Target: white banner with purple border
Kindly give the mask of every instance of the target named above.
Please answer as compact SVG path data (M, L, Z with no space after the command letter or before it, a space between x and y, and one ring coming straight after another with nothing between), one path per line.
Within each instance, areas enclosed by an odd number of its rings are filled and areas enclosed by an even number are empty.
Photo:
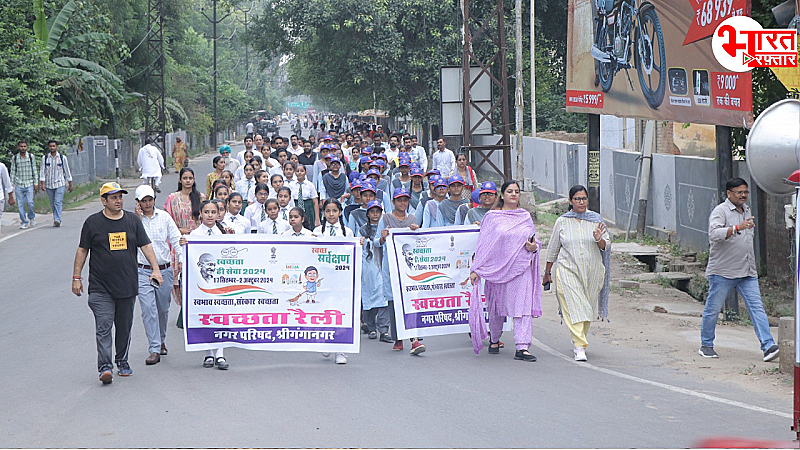
M330 237L296 237L254 234L250 235L187 236L188 244L184 247L183 292L183 320L186 351L193 351L225 347L236 347L257 350L338 352L357 353L359 349L359 329L361 285L361 249L357 239Z
M411 230L392 229L387 239L387 249L393 292L398 339L462 333L469 332L468 314L472 286L469 277L472 260L480 230L478 226L470 225ZM510 329L507 320L503 329Z

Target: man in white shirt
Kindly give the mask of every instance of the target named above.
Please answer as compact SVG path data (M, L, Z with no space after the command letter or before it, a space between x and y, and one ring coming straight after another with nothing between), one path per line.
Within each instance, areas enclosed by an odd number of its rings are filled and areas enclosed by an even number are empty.
M162 210L155 208L155 194L149 185L140 185L135 192L136 205L135 212L140 218L151 243L164 282L156 288L149 280L153 270L141 250L137 250L138 278L138 295L144 327L149 343L149 355L146 360L146 365L154 365L160 361L160 356L168 354L165 341L173 278L173 269L171 265L170 246L176 250L180 248L179 243L181 233L169 214ZM175 251L178 265L175 269L180 274L182 252Z
M2 218L2 214L4 210L5 206L5 196L7 193L8 199L8 205L15 206L14 191L14 187L11 181L7 167L2 163L0 161L0 219Z
M241 166L245 164L244 154L249 150L254 154L252 155L258 155L263 158L263 156L259 149L254 147L254 139L247 136L244 140L245 149L239 152L236 157L239 162ZM261 135L256 135L256 139L261 139ZM263 145L263 138L261 142ZM228 167L227 163L225 167Z
M248 121L245 127L246 127L246 133L248 137L253 135L254 127L252 121Z
M416 137L407 136L403 138L403 144L405 149L409 154L411 158L412 162L418 163L423 172L427 171L428 159L424 148L420 146L415 146L412 141L416 139Z
M155 192L161 192L159 186L161 181L162 171L164 168L164 160L158 148L153 144L153 140L148 137L145 142L145 146L141 147L138 152L137 161L139 169L142 173L141 178L145 180L143 184L148 184L148 178L155 178Z
M453 152L447 148L444 139L440 138L437 141L438 150L433 154L432 161L433 159L432 169L436 169L440 171L440 176L448 178L455 173L456 160Z
M287 150L293 154L298 156L304 152L304 148L303 147L299 141L299 139L297 135L294 134L290 136L291 144L290 146Z

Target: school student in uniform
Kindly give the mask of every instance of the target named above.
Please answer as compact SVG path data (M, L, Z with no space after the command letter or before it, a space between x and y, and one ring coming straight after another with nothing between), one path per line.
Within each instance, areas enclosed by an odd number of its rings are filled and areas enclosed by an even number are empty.
M242 213L246 210L247 206L255 201L255 188L257 184L256 180L254 178L255 171L252 165L248 164L243 167L244 178L235 182L235 191L241 194L243 202L242 205Z
M258 227L261 222L267 218L267 214L264 206L269 196L269 189L267 185L260 182L256 187L255 191L256 195L256 200L253 204L249 205L245 211L244 216L248 224L248 233L257 233Z
M447 181L441 177L437 177L434 181L433 197L426 204L422 216L422 228L432 228L445 226L439 206L446 198L448 187Z
M366 205L377 198L375 183L370 179L362 181L360 190L361 204L358 208L352 209L349 213L349 217L347 223L348 228L352 230L354 233L367 223L367 214Z
M280 210L279 215L280 218L288 223L288 214L290 209L294 207L292 196L290 187L283 186L277 190L277 199Z
M319 211L318 195L313 183L306 179L307 172L305 165L298 165L295 174L295 179L289 183L295 205L303 209L309 225L309 231L321 224L320 220Z
M451 176L448 180L448 197L440 201L438 208L438 212L443 226L451 226L455 224L455 218L457 210L461 205L468 203L468 201L461 196L464 188L464 180L460 175L456 174Z
M379 201L373 200L365 205L367 212L367 223L359 228L357 235L363 248L362 253L362 279L361 300L363 312L362 317L369 339L376 339L380 336L382 342L394 343L394 340L389 333L390 325L390 315L388 303L384 293L382 267L384 263L385 243L380 243L381 233L379 226L383 210Z
M237 192L232 192L227 199L227 210L224 218L223 223L234 229L235 234L245 234L247 228L247 221L240 213L243 204L242 195Z
M308 227L308 221L304 209L299 207L293 207L289 213L289 224L290 228L281 234L285 236L302 237L310 237L315 236Z
M270 234L279 235L290 228L288 220L284 220L279 216L280 209L279 202L275 199L268 199L265 203L265 211L267 216L265 220L261 221L256 231L260 234Z
M336 199L330 198L323 203L323 215L324 219L321 226L315 228L314 233L319 236L330 236L353 237L354 233L351 229L345 226L342 213L343 209L340 202Z
M201 203L201 208L200 212L201 224L190 233L191 236L209 236L225 234L223 226L217 222L219 211L216 204L210 200L206 200ZM224 348L220 347L215 350L206 350L206 354L204 358L203 367L208 368L216 367L221 370L227 370L229 365L224 356ZM204 264L203 255L197 266ZM181 241L181 245L185 245L186 240L182 236Z

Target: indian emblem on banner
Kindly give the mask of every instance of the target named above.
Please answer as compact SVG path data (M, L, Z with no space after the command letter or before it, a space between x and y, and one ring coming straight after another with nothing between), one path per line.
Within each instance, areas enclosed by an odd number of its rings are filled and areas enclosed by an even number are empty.
M455 251L454 245L454 237L452 234L450 237L450 246L449 251Z
M277 262L277 258L276 253L277 249L275 247L271 247L270 252L271 250L271 254L270 263L275 263Z

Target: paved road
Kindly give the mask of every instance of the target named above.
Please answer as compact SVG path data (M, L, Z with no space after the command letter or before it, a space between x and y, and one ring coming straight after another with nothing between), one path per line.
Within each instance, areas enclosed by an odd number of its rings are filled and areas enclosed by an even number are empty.
M62 228L40 227L0 242L2 280L0 304L0 375L4 408L0 409L0 443L4 447L676 447L691 446L705 436L728 435L791 440L789 426L790 401L760 398L734 390L733 386L699 381L666 366L663 355L606 344L600 336L593 336L589 354L591 366L571 362L571 344L566 330L558 321L553 299L545 301L545 317L534 322L536 364L514 361L511 345L499 354L474 356L467 335L425 338L429 351L420 357L390 350L391 345L363 338L361 353L350 357L347 365L337 365L315 353L261 352L228 349L225 354L232 367L228 372L201 368L202 353L183 351L183 335L171 324L166 342L171 352L156 366L144 366L148 347L137 307L130 353L134 376L103 387L96 378L93 318L84 298L70 294L71 265L84 217L100 209L99 201L65 212ZM202 180L210 167L210 157L195 157L192 162ZM164 179L165 192L177 182L172 173ZM131 194L125 200L126 209L133 209ZM170 321L174 323L178 309L174 307Z

